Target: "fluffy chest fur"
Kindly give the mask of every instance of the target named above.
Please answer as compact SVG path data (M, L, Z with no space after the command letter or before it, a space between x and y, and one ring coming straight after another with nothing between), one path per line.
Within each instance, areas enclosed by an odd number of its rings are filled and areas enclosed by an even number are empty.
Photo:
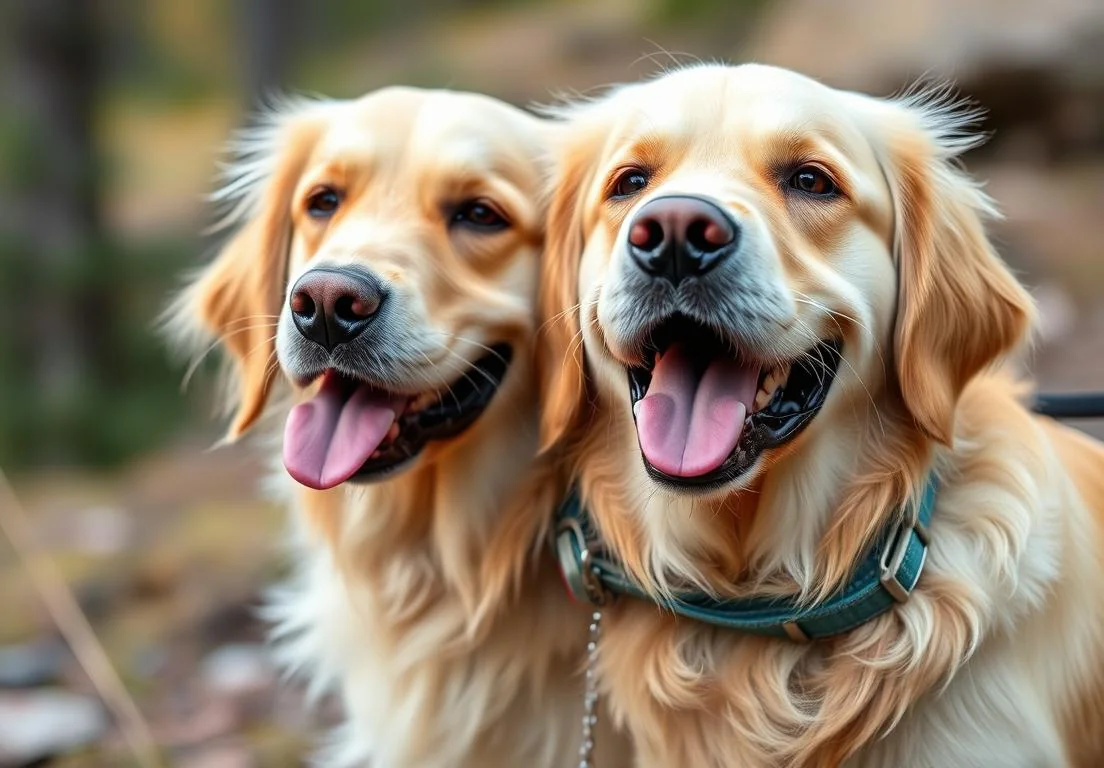
M1006 766L1096 765L1104 752L1093 723L1104 717L1101 637L1104 615L1099 597L1102 584L1100 510L1104 510L1104 452L1076 433L1029 417L1015 402L1005 381L980 380L967 391L955 451L938 459L944 483L932 525L933 542L921 584L908 603L838 639L807 644L745 636L664 614L644 603L625 599L608 618L602 672L613 708L639 739L643 765Z
M564 618L561 607L532 594L476 637L466 636L467 619L458 603L441 596L421 607L417 621L409 622L396 617L385 588L373 583L351 584L340 575L327 552L315 549L301 552L298 579L282 588L273 602L271 615L278 620L278 655L285 666L306 676L314 690L336 690L345 704L347 721L335 735L325 765L458 766L569 765L577 747L582 698L579 664L585 644L585 613Z
M538 547L544 496L516 475L493 472L475 493L471 467L453 467L407 481L325 493L294 491L296 573L274 593L269 607L280 663L309 682L312 693L337 692L344 704L347 720L330 741L324 765L422 766L566 766L577 760L583 699L583 669L589 612L569 602L551 563ZM628 753L603 716L596 751L602 766L627 765Z

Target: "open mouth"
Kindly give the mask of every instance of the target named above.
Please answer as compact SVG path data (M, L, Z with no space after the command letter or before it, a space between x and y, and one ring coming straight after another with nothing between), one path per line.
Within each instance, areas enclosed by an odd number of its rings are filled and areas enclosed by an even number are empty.
M292 477L303 485L320 490L331 488L349 480L375 481L396 471L420 453L429 442L455 437L471 425L488 406L504 377L512 356L511 346L502 344L494 346L455 382L442 390L411 395L391 392L328 368L322 375L321 388L312 399L295 407L290 413L285 427L283 453L285 466Z
M653 330L648 341L649 351L643 366L628 368L628 380L639 443L648 472L661 483L682 487L713 487L732 481L752 467L763 451L782 445L797 436L823 406L841 359L841 343L836 340L822 341L796 359L778 364L765 364L739 352L709 329L683 316L675 316Z

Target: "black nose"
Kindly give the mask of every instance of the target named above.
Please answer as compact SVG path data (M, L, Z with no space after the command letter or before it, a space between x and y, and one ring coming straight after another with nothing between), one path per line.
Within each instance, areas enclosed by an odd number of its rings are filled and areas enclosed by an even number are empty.
M740 236L739 225L716 204L704 198L689 196L666 196L652 199L638 211L628 231L628 249L635 263L650 276L666 279L676 285L684 278L703 275L722 261L738 248Z
M294 324L303 336L331 351L338 345L353 340L365 330L376 316L385 297L385 293L378 280L368 273L351 268L318 268L306 272L295 284L290 293L289 306Z

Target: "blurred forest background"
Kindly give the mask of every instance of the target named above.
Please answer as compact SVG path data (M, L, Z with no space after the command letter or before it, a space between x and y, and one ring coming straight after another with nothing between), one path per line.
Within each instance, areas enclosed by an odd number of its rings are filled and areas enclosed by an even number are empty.
M152 324L183 271L201 264L218 244L200 235L214 217L202 198L212 185L222 144L264 94L290 91L352 97L391 82L483 90L520 104L645 76L681 60L755 60L791 66L835 85L887 95L922 75L948 76L989 109L993 141L966 159L1008 214L994 232L1003 254L1036 293L1045 323L1032 367L1044 390L1104 388L1104 267L1099 230L1104 204L1104 4L1097 0L930 0L921 4L878 0L513 0L9 0L0 7L0 460L32 515L36 552L58 565L137 699L170 763L183 766L300 766L304 747L333 716L332 704L307 714L295 686L280 684L265 658L253 609L263 586L279 576L281 515L254 492L259 462L245 447L206 451L218 435L204 381L180 394L182 372L152 333ZM126 755L119 735L54 628L6 541L0 546L0 764L125 765Z

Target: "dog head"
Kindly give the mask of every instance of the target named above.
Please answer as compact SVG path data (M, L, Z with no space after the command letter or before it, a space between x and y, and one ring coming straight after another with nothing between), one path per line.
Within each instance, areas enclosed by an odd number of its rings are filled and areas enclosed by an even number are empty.
M612 447L662 490L677 494L718 494L752 487L785 455L818 462L824 455L802 455L805 445L847 453L857 415L899 411L912 430L929 442L951 443L957 401L967 381L1022 340L1031 318L1031 302L986 240L982 219L993 213L990 201L955 164L955 158L978 141L969 130L976 115L937 92L884 100L833 89L794 73L763 65L691 67L558 111L568 128L548 224L549 246L541 298L545 320L543 443L547 446L585 432L593 407L609 411L610 434L633 435Z
M244 224L182 299L178 314L196 320L229 351L237 372L237 410L229 435L236 438L259 418L277 378L287 381L302 402L288 415L284 442L285 466L301 484L324 489L351 479L373 480L396 472L433 447L446 445L477 420L500 389L519 386L510 372L529 354L543 223L540 202L544 181L542 124L539 120L491 98L470 94L391 87L352 101L305 102L278 109L263 126L247 135L229 181L217 197L237 203L232 217Z

